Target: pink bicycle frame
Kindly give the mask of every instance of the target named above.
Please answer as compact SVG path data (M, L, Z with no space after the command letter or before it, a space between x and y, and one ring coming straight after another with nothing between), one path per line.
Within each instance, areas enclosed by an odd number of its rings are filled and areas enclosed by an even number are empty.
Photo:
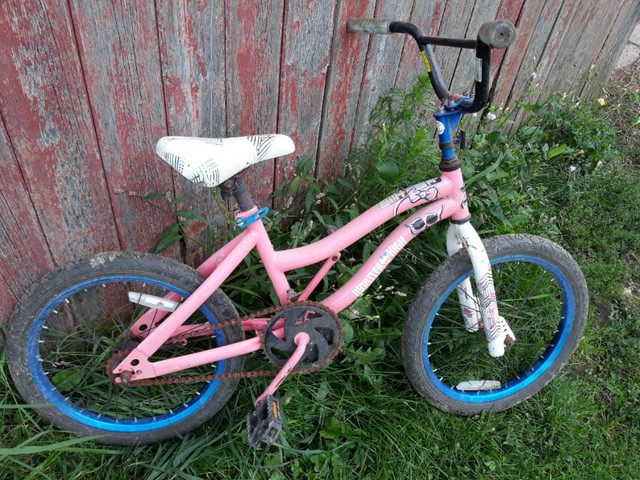
M497 322L497 311L489 263L479 238L467 220L469 215L461 170L457 169L451 172L442 172L441 176L397 192L371 208L329 236L312 244L292 249L275 251L261 219L251 223L235 238L215 253L199 267L198 271L207 277L200 287L171 313L154 309L148 311L131 327L134 334L148 333L143 341L113 370L116 374L133 371L132 380L151 378L253 352L260 349L260 338L256 337L232 344L156 362L149 361L149 357L173 336L181 333L183 324L222 284L252 249L256 248L281 304L291 303L291 289L286 277L287 272L324 261L323 265L304 291L295 300L306 300L313 289L336 261L342 251L388 220L408 210L424 204L428 204L411 215L387 237L351 279L321 303L337 313L341 311L362 295L393 259L410 241L427 228L445 218L453 219L448 237L450 254L472 242L480 258L478 268L485 270L478 276L485 280L481 292L483 299L493 304L487 308L487 318L483 315L484 325L490 330ZM254 330L264 326L269 319L262 321L254 319L244 326L246 330ZM475 235L456 233L458 224L467 225ZM150 320L157 322L166 316L162 323L150 330ZM255 208L241 215L246 218L258 210ZM459 296L470 296L470 287L468 292L459 290ZM179 300L178 296L167 295L167 300ZM492 341L487 330L487 340Z

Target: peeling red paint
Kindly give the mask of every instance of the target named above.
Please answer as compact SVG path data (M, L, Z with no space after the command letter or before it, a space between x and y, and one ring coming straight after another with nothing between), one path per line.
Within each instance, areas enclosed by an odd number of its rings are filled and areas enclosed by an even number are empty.
M181 79L175 76L167 77L165 84L165 94L173 103L173 105L177 113L182 112L186 103L186 98L182 86Z
M561 71L564 67L567 58L565 55L561 60L557 67L558 71Z
M82 48L86 84L94 111L95 126L101 151L107 188L112 192L118 189L126 189L127 195L112 195L111 208L117 225L120 242L123 247L146 251L152 247L159 232L171 222L162 212L154 211L133 196L128 196L129 191L141 196L153 192L169 192L173 191L171 173L160 167L153 155L153 146L158 138L166 134L166 125L158 53L154 6L150 4L138 4L132 9L126 4L112 4L113 20L101 28L97 27L94 18L104 16L88 2L77 2L72 5L78 37ZM177 95L177 102L183 100Z
M279 77L282 25L282 1L265 3L258 0L226 4L226 22L231 25L226 44L228 80L226 84L228 101L226 105L227 111L228 135L242 135L274 132L277 128ZM254 167L249 179L255 196L260 202L264 202L273 191L274 167L273 162L266 162ZM243 32L235 36L233 32Z
M5 16L0 16L0 30L3 34L2 64L12 68L1 68L2 84L9 86L8 90L0 92L0 102L9 135L16 152L16 161L20 163L29 194L56 261L63 262L87 251L87 243L115 246L108 235L96 236L85 233L92 221L106 227L107 218L99 214L100 207L93 204L84 206L81 218L73 217L73 197L81 198L85 189L105 204L105 189L96 180L99 162L87 106L81 73L73 38L66 26L70 20L65 5L42 5L23 2L22 6L31 13L27 24L20 21L20 12L14 12L7 26ZM63 246L65 242L75 246L76 252L70 252ZM72 45L62 50L58 45Z
M332 61L331 59L332 70L328 86L323 129L320 136L320 144L317 172L322 178L333 181L339 176L341 169L341 160L345 158L349 151L353 129L358 96L361 83L361 77L367 50L368 39L365 35L348 34L345 27L349 18L372 17L375 1L368 2L342 2L337 17L337 35L333 40Z
M431 36L436 36L438 33L440 23L443 4L442 2L436 2L434 8L433 13L427 34Z
M498 12L495 19L500 19L509 20L517 26L519 21L521 11L524 4L526 0L502 0L499 7Z

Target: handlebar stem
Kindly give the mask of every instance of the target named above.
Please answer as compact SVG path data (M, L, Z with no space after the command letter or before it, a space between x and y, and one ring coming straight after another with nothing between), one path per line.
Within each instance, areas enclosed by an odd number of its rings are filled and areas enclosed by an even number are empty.
M434 114L437 124L437 131L439 139L439 147L441 151L441 161L439 167L441 171L452 171L460 168L461 162L455 153L453 135L457 129L461 119L463 112L455 107L444 107L437 110ZM467 97L464 97L457 102L460 103Z

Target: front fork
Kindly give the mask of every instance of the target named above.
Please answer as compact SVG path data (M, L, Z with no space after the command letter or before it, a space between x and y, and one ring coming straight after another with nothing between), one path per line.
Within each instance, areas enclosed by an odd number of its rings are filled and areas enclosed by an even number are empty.
M482 241L469 221L460 224L451 223L447 233L447 250L450 257L462 249L466 250L471 260L476 279L476 289L478 297L475 295L469 278L464 279L456 288L459 302L467 331L475 332L483 326L485 333L489 352L492 357L499 357L505 354L505 346L512 346L515 341L515 336L504 318L499 315L490 262Z

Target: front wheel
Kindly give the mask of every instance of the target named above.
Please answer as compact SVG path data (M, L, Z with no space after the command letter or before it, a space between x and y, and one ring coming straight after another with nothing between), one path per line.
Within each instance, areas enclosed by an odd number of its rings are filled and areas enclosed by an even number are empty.
M413 387L433 405L444 411L467 415L507 409L535 394L559 372L577 346L586 322L588 306L588 293L584 277L578 265L565 250L546 239L529 235L507 235L490 238L484 242L492 267L499 313L509 323L517 342L500 357L493 358L489 354L483 329L469 331L465 325L456 289L465 279L471 278L471 284L475 286L474 272L468 255L464 250L451 257L436 270L421 287L409 310L403 331L402 348L405 368Z
M110 366L138 344L158 323L156 318L142 328L143 334L135 335L130 328L148 309L140 299L146 297L160 299L169 294L185 299L202 283L203 277L194 270L174 261L154 255L122 252L101 254L88 260L62 267L48 275L19 302L7 329L7 359L14 383L26 402L37 405L38 412L56 426L80 436L97 435L97 442L124 445L153 443L190 431L218 412L230 397L237 384L237 379L225 379L208 382L173 383L149 386L127 387L117 383L109 375ZM185 343L164 344L152 357L152 361L200 351L243 340L244 332L239 324L215 330L213 335L191 338ZM238 317L234 306L221 291L216 291L183 325L215 324ZM178 372L175 376L188 375L231 374L243 371L244 358L236 357Z

